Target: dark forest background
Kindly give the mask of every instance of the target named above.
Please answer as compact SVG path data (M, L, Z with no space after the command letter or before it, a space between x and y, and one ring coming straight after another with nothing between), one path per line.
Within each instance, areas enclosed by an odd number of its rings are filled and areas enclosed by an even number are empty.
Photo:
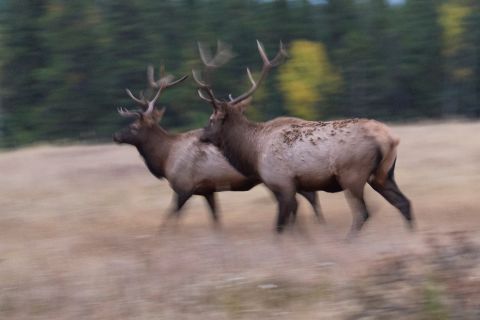
M476 118L480 117L480 0L410 0L390 2L385 0L278 1L224 0L0 0L0 147L15 147L39 141L75 140L104 141L126 122L115 113L118 106L134 106L125 93L124 87L136 92L146 88L145 66L164 64L167 71L178 77L200 66L196 42L201 41L215 48L217 38L232 45L235 57L214 75L217 96L236 95L248 88L245 66L257 72L262 65L254 40L261 40L271 57L275 54L280 40L286 43L290 57L283 65L272 72L255 96L248 115L257 121L287 114L313 119L328 119L344 117L369 117L391 121L406 121L455 117ZM194 83L191 79L183 85L166 92L160 100L168 109L162 124L171 130L179 131L204 125L211 111L211 107L196 96Z

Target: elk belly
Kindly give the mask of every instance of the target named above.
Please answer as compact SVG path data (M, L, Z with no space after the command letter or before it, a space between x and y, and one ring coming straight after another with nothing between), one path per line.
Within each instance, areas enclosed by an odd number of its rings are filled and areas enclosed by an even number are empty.
M296 186L298 190L307 191L315 191L319 190L332 193L341 191L344 189L340 185L335 175L325 176L316 176L309 174L311 175L306 175L296 176L295 179Z

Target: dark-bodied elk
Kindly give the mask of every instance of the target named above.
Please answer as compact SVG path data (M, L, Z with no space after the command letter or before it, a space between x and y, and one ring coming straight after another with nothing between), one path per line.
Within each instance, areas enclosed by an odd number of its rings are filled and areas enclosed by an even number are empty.
M149 100L142 95L138 98L133 95L130 90L126 89L127 94L137 103L141 110L131 111L125 108L118 108L120 116L136 118L133 123L113 135L113 140L118 143L125 143L135 146L145 162L150 172L159 179L166 178L175 194L174 206L167 218L179 216L181 208L192 195L200 195L205 197L210 209L213 220L218 222L217 208L214 193L220 191L247 191L260 182L256 177L247 177L241 174L229 164L217 148L210 144L203 143L199 139L203 132L203 128L179 134L169 133L159 125L166 108L159 110L154 106L163 90L174 86L185 80L187 75L173 82L172 76L164 76L155 82L152 67L149 67L147 74L149 85L157 91L153 99ZM318 218L323 219L315 192L300 192L311 204Z
M349 236L356 235L369 216L364 199L364 188L367 183L401 212L411 228L413 224L410 202L399 189L394 178L394 171L399 140L385 124L373 120L363 119L351 119L335 121L309 121L292 118L283 118L261 123L249 121L244 114L245 100L250 98L271 68L280 64L287 55L282 44L277 55L271 61L267 56L261 43L257 41L258 49L264 65L256 82L247 68L247 73L252 85L249 90L234 99L231 95L228 100L221 100L216 98L210 84L201 79L199 72L193 70L194 79L197 83L199 96L211 104L214 110L200 140L213 143L220 149L229 162L243 174L258 177L271 191L278 201L277 231L281 232L284 228L291 212L296 205L295 193L298 189L312 191L320 190L331 192L346 191L348 201L353 212L353 222Z

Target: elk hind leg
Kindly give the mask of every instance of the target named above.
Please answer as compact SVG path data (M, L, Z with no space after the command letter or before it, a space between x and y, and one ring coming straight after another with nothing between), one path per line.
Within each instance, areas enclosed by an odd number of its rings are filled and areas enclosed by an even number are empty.
M346 197L352 211L353 219L352 225L350 230L346 238L352 238L356 236L370 216L364 200L363 191L363 186L362 188L352 189L346 189Z
M325 224L326 222L321 209L320 203L318 198L318 194L315 192L307 192L299 191L299 195L300 193L311 205L314 211L317 221L322 224Z
M379 184L378 182L374 181L369 182L372 188L385 198L388 202L397 208L401 213L405 219L409 228L412 229L414 228L414 219L411 210L411 205L409 199L401 192L396 183L392 174L387 179L383 185Z

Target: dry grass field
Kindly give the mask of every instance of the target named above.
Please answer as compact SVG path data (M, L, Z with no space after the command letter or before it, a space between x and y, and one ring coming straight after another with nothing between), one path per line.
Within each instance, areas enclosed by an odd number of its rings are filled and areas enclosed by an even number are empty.
M298 224L281 236L274 234L275 204L265 187L259 186L248 192L226 192L219 194L222 228L213 228L204 199L196 197L189 201L180 222L162 229L158 228L171 204L172 193L166 181L159 181L149 174L135 149L129 146L106 145L86 146L39 146L0 153L0 319L374 319L480 319L480 122L449 122L394 126L395 131L401 138L396 174L398 185L411 200L417 221L417 230L413 234L407 230L400 214L368 186L365 197L373 215L357 239L347 243L345 237L351 222L351 213L342 194L319 193L327 223L326 227L316 224L310 207L301 199Z

